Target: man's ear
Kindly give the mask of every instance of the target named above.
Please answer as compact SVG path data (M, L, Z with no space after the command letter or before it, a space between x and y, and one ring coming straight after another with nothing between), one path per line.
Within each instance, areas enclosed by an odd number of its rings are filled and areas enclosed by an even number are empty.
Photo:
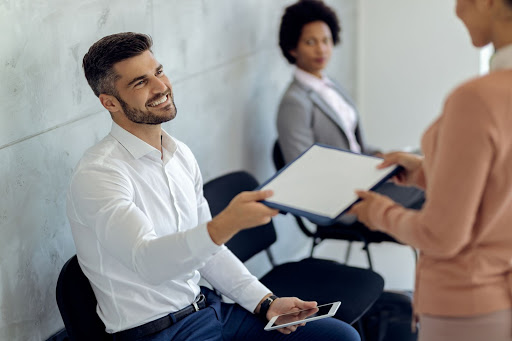
M297 58L297 53L296 49L291 49L293 50L289 50L289 54L295 58Z
M101 103L109 112L114 113L120 110L121 110L121 106L117 98L111 95L104 94L100 94L99 97Z

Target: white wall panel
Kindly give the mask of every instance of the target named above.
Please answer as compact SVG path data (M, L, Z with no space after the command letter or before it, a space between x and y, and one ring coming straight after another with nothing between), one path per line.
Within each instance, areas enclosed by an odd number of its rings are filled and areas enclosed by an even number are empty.
M359 23L360 30L358 67L359 101L369 141L387 150L409 147L418 148L421 135L428 125L440 114L445 96L460 82L479 73L479 51L472 47L470 39L463 24L455 15L455 1L437 0L422 1L400 0L381 1L373 0L360 0L361 19Z

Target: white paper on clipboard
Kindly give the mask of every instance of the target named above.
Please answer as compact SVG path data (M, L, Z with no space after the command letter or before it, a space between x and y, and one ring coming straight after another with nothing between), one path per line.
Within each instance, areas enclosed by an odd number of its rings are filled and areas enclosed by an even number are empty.
M288 212L288 208L303 211L306 217L310 214L322 216L331 219L335 219L358 199L355 193L356 188L368 190L383 182L395 172L397 167L391 167L384 169L377 169L376 166L382 162L381 158L363 155L322 145L315 144L294 161L268 181L260 188L264 190L271 189L275 194L264 202L275 205L268 205Z

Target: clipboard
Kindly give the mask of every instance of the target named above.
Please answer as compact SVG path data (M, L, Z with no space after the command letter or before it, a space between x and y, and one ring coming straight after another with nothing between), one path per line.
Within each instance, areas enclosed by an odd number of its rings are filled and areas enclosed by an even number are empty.
M397 166L377 170L376 166L382 162L381 158L359 154L346 150L320 144L315 144L261 185L259 189L265 190L270 189L274 191L274 195L269 199L262 201L265 205L293 215L303 216L312 222L319 225L332 225L359 199L355 193L355 189L373 190L399 172L403 167Z

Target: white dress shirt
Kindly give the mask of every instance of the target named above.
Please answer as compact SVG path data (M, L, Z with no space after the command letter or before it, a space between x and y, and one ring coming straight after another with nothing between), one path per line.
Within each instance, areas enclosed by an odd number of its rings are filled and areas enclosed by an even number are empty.
M305 85L317 92L322 98L336 113L343 123L344 127L343 131L344 131L349 143L350 150L357 153L361 153L361 148L356 138L355 133L357 126L357 116L353 107L347 103L345 99L341 95L335 88L335 84L324 75L321 79L299 68L296 67L295 74L296 79Z
M512 67L512 44L511 44L498 49L492 57L490 63L490 68L491 72L494 71L498 70L511 69Z
M171 137L162 130L163 160L161 152L113 123L111 133L96 145L87 151L77 166L72 178L67 198L67 212L81 268L89 279L98 302L97 312L105 324L107 331L111 333L135 327L181 309L192 303L201 290L197 283L202 275L214 287L252 313L260 300L269 292L224 245L218 246L210 238L206 224L211 218L208 204L203 195L201 174L193 154L185 144Z

